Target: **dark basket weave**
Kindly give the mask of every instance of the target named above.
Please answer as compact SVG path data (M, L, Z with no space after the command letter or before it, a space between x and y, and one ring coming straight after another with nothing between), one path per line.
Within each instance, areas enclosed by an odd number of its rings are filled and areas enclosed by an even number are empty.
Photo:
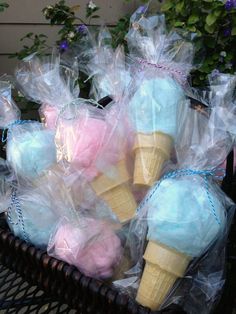
M119 314L123 313L130 314L149 314L153 313L184 314L185 312L178 306L174 305L164 310L156 312L151 312L150 310L139 305L129 297L119 292L100 281L82 275L76 268L54 258L48 256L45 252L30 245L16 237L10 232L6 223L5 214L0 217L0 263L11 269L20 275L26 280L33 285L37 285L40 289L44 290L48 296L66 304L71 308L82 314ZM229 247L227 260L230 264L230 269L221 301L216 310L216 314L228 313L232 313L234 304L235 290L235 282L229 279L236 274L235 255L235 224L233 224L230 237ZM233 152L228 156L227 169L227 174L223 182L222 188L230 197L235 198L234 192L235 190L233 174Z

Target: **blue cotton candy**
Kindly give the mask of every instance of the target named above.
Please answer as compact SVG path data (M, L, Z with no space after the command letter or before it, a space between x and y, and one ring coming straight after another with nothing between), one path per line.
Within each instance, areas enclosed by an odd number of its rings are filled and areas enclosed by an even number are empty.
M52 164L56 162L56 149L54 141L54 136L53 132L45 129L34 131L27 131L19 135L16 128L11 136L8 141L7 148L7 159L16 173L22 177L26 178L33 179L41 175L43 171L50 167Z
M23 219L23 225L17 214L16 208L10 211L10 215L11 219L8 219L8 223L11 229L15 235L23 239L28 241L38 247L44 249L47 247L51 234L54 229L56 224L58 221L57 216L47 204L43 202L38 198L34 198L34 194L30 193L27 197L20 198L20 205L22 213Z
M186 254L189 256L196 257L202 254L217 237L224 228L226 221L224 208L218 198L218 196L212 188L208 188L215 211L215 216L207 194L203 177L196 176L191 178L187 177L176 179L165 179L160 185L151 199L147 202L149 231L148 232L148 239L159 242L178 251Z
M130 102L130 116L135 128L137 132L146 133L151 133L157 131L168 134L174 138L177 130L177 116L179 105L184 96L182 88L170 76L165 78L145 79L137 90Z

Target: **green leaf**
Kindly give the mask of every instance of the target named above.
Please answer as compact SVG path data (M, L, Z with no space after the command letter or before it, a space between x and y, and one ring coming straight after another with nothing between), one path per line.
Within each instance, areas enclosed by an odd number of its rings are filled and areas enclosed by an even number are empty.
M194 24L199 21L199 17L196 15L191 15L188 20L188 24Z
M216 8L218 9L214 10L213 14L217 17L219 17L221 15L222 11L222 9L220 8Z
M206 22L208 26L210 26L214 24L216 22L217 18L213 13L211 13L207 15Z
M236 26L232 28L231 36L232 34L232 36L236 36Z
M8 4L4 2L5 3L0 3L0 12L2 12L7 8L10 6Z
M165 1L163 5L161 7L161 11L164 12L165 12L171 9L174 5L174 4L173 0L168 0L166 1Z
M212 58L214 61L218 61L219 57L219 54L218 53L214 53L212 56Z
M196 32L196 30L197 30L195 26L192 26L188 27L188 30L191 32Z
M183 22L178 21L174 23L174 26L177 27L183 27L185 23Z
M182 1L176 5L175 8L175 9L177 13L181 13L184 8L184 1Z
M207 33L212 34L214 33L215 29L215 25L214 24L210 26L206 24L205 23L204 29L205 29Z

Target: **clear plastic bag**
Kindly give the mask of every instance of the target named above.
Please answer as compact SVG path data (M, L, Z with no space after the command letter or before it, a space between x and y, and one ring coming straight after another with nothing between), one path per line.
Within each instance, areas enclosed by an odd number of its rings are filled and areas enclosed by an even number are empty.
M88 276L100 279L106 279L112 276L116 267L119 263L121 259L123 251L120 238L116 234L116 228L120 228L113 222L106 219L96 219L91 216L87 216L81 213L77 221L70 221L65 218L61 220L49 243L48 250L48 254L65 261L75 266L83 273Z
M48 254L67 262L75 266L86 275L101 279L105 279L112 276L116 267L120 262L123 252L120 236L120 225L116 217L105 203L99 199L86 181L82 180L81 175L74 169L63 169L61 164L47 171L46 175L37 181L37 186L45 192L45 186L50 197L50 201L60 216L60 219L55 226L48 245Z
M150 186L160 177L164 162L169 160L178 130L179 122L178 118L182 108L182 104L185 100L184 89L186 87L188 75L192 67L193 51L193 47L188 38L186 39L184 34L174 32L166 33L165 20L164 15L157 15L147 16L146 12L140 13L139 9L131 16L130 23L130 28L126 38L130 52L128 57L130 61L134 85L133 89L134 91L129 103L129 115L135 130L135 141L133 149L135 154L134 179L134 184Z
M98 154L106 139L106 135L109 134L109 125L106 119L106 111L95 107L93 101L82 99L79 100L66 106L60 114L57 122L56 135L55 139L57 147L57 161L63 160L70 164L85 177L90 182L98 173L98 170L96 164L96 159Z
M76 219L77 215L77 209L70 191L71 186L65 185L62 174L57 170L53 168L46 170L43 176L39 177L29 184L28 185L11 182L12 189L10 199L11 203L7 211L8 215L8 224L15 235L41 248L46 249L52 232L53 232L62 216L66 215L71 220Z
M122 223L127 217L121 217L120 211L124 212L132 210L133 212L136 208L136 203L129 186L131 175L128 170L126 165L127 141L125 138L125 130L122 121L121 110L113 106L108 109L101 109L94 107L90 101L79 99L76 103L72 103L63 110L58 118L56 136L56 140L58 161L62 160L67 168L74 167L86 181L90 182L92 187L96 194L104 200L113 210L116 215L121 218ZM124 216L131 214L128 212Z
M129 95L130 74L126 67L124 51L121 47L114 51L111 46L111 35L106 28L102 28L98 34L92 31L87 31L78 48L78 53L79 69L92 79L92 85L91 94L96 99L100 99L105 96L109 96L113 99L105 109L96 109L90 110L88 105L91 100L86 102L82 100L77 101L76 106L72 104L66 108L61 114L58 121L57 135L58 143L64 130L68 129L68 134L64 134L68 141L63 140L65 149L59 149L66 160L80 168L81 172L87 179L98 196L106 202L120 218L122 222L127 220L134 211L137 206L130 187L130 181L132 174L130 152L131 143L133 139L131 130L126 112ZM76 117L69 121L68 116L75 108L77 114L73 113ZM127 217L122 217L122 211L127 213ZM96 120L99 125L94 128ZM83 104L88 107L85 111ZM65 122L69 127L64 127ZM91 120L91 114L95 116Z
M209 313L219 297L224 283L225 248L227 236L235 208L234 204L222 191L215 181L221 174L217 170L218 165L224 160L232 148L233 140L228 130L231 122L224 119L223 126L219 114L219 109L223 106L229 113L233 106L229 91L223 82L220 87L221 95L215 93L216 82L212 82L209 107L209 115L202 114L186 105L180 120L181 124L175 145L177 161L176 165L166 165L165 174L150 190L137 210L136 218L132 221L129 232L127 247L129 247L129 257L133 262L133 266L123 274L127 277L114 282L115 285L131 293L136 294L136 300L143 305L155 310L162 308L172 303L179 303L188 314L197 313ZM235 78L229 75L227 81L235 82ZM144 252L145 268L143 269L142 256ZM219 257L218 263L213 262Z
M90 78L92 78L92 83L90 92L90 96L97 101L107 96L108 96L117 101L121 99L131 82L131 76L125 58L124 48L120 45L115 49L112 48L111 42L112 36L106 27L102 27L98 33L98 35L87 31L87 36L84 37L81 44L78 48L78 52L79 68Z
M49 206L52 205L49 199L43 194L41 189L33 188L21 189L13 189L11 193L11 203L9 207L7 212L8 216L8 225L15 235L32 244L43 249L46 248L52 231L59 217L56 212L56 207Z
M133 145L133 132L126 112L130 94L129 87L131 83L131 78L130 73L125 61L125 55L122 47L118 47L115 51L111 45L111 35L106 28L103 27L98 34L87 33L87 37L84 37L78 57L80 61L80 67L88 76L92 78L92 86L91 93L96 99L100 99L106 96L110 96L112 100L105 108L108 127L105 140L96 158L96 165L98 172L96 178L90 182L94 190L102 199L106 201L116 214L123 224L132 218L137 205L130 184L132 176L132 162L131 149Z
M98 198L88 182L85 178L81 176L81 172L73 167L66 168L63 163L58 163L43 173L45 174L33 183L38 187L42 187L47 186L48 191L52 197L54 192L61 197L57 197L57 202L64 199L69 199L74 208L79 209L83 212L85 209L89 213L95 215L99 219L103 219L106 217L111 217L115 220L115 216L105 202ZM70 218L70 213L68 213L67 217ZM65 213L60 213L65 216ZM70 206L66 206L69 208Z
M2 136L2 141L7 142L6 153L8 162L14 171L17 177L22 179L31 180L42 174L42 172L56 162L56 150L54 140L54 135L53 131L45 129L43 125L36 121L24 120L19 120L20 116L20 111L14 103L11 94L11 85L6 82L1 82L0 96L1 108L1 123L0 127L4 128ZM6 136L6 130L8 131Z
M79 94L79 85L77 84L78 76L78 71L76 63L73 64L73 68L69 68L61 64L59 56L53 52L50 56L41 57L36 54L33 54L24 59L15 72L16 84L18 88L26 98L42 105L40 111L42 120L48 128L55 128L55 124L59 113L62 108L77 98Z
M18 179L28 180L31 181L43 174L44 171L55 163L56 163L56 149L54 141L54 132L45 128L42 124L36 121L31 121L20 121L12 125L8 130L6 154L7 154L7 159L9 163L14 170Z
M10 192L3 194L10 204L8 211L8 223L11 229L16 235L37 246L46 249L51 235L57 228L57 226L61 219L66 219L72 224L80 220L80 216L84 213L89 217L100 220L110 219L115 224L117 224L116 217L106 205L106 204L99 199L86 181L82 180L81 175L74 169L70 168L69 170L63 167L63 164L56 164L44 171L43 175L36 178L32 181L27 181L27 184L18 181L14 183L14 177L9 182L11 187Z
M96 164L100 174L91 183L92 187L99 196L107 202L122 223L127 223L134 215L137 205L132 189L131 185L133 166L133 159L131 153L133 138L132 130L129 128L127 118L124 109L121 107L126 104L120 103L112 102L107 112L107 117L110 127L110 132L109 132L105 142L97 157Z
M0 158L0 213L5 212L6 210L10 205L11 185L10 186L11 178L11 174L12 176L11 170L6 160Z
M1 80L1 76L0 78L0 128L4 129L5 128L6 128L12 123L20 119L20 111L16 105L15 104L12 98L11 88L11 84L9 82Z

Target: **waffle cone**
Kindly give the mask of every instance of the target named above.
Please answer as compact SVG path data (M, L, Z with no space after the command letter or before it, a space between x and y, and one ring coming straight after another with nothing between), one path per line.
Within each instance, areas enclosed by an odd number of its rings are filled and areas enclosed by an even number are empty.
M164 162L170 158L170 154L172 146L172 138L168 135L163 133L155 132L150 134L146 134L138 133L136 136L134 147L135 156L134 175L133 183L139 185L152 186L154 182L160 178L161 173Z
M177 279L183 276L190 261L189 257L183 254L155 242L149 241L148 245L145 252L144 257L146 261L145 267L142 276L140 284L136 298L136 301L154 311L159 309L160 305L161 305L171 289Z
M121 223L123 223L129 220L134 216L137 205L131 190L128 184L129 180L130 180L130 176L127 170L125 160L123 160L118 163L116 168L117 172L117 176L112 178L109 177L104 174L97 177L91 184L97 195L101 197L105 201L107 202L110 207L117 216Z

